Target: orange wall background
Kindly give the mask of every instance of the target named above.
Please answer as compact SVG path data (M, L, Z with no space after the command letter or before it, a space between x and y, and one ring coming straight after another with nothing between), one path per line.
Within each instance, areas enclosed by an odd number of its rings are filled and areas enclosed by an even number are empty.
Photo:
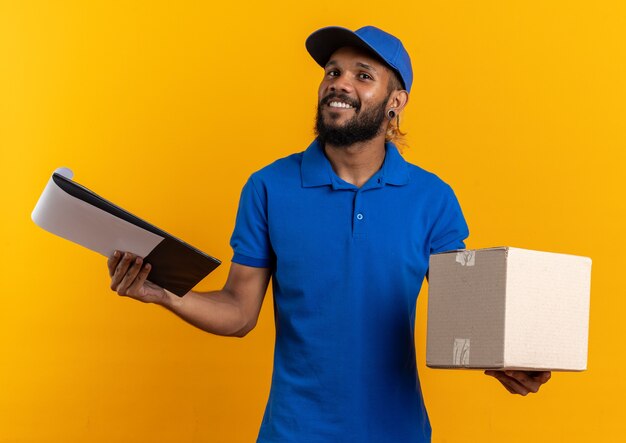
M556 373L537 395L513 396L482 372L433 370L425 367L426 289L420 296L416 339L422 385L437 442L626 442L624 319L626 300L623 284L626 144L626 4L622 0L429 2L398 0L389 3L353 1L282 2L110 1L0 1L0 121L2 232L0 315L0 442L254 442L269 389L274 335L271 296L267 296L258 327L244 339L211 336L189 326L163 309L122 298L109 290L105 258L37 228L29 216L53 169L63 165L73 169L78 182L225 262L196 288L207 291L223 285L231 256L229 242L240 190L249 174L277 158L305 149L312 137L317 87L323 72L304 51L304 39L318 27L376 25L400 36L411 54L416 78L404 120L410 147L404 150L406 159L436 173L454 187L470 226L469 248L504 245L589 256L593 261L588 371L580 373Z

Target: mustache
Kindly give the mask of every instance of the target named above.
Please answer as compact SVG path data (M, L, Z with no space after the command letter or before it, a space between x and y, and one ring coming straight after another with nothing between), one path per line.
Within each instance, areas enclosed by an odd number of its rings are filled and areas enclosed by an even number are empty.
M320 101L320 105L325 105L332 101L332 100L336 100L344 102L348 104L354 108L358 111L360 108L360 103L357 101L344 94L331 93L325 97Z

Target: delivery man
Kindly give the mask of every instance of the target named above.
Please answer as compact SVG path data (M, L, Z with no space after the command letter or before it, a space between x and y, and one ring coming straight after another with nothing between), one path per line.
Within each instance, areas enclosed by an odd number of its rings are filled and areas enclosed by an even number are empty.
M227 281L221 290L205 293L191 292L180 298L149 281L150 265L132 254L116 251L108 261L112 289L122 296L161 305L194 326L213 334L243 337L255 327L268 284L272 277L276 325L276 342L271 390L257 442L375 442L414 443L430 441L431 430L417 375L414 334L416 300L428 268L430 254L464 247L468 228L453 190L435 175L405 161L392 141L400 134L399 118L408 101L413 78L410 58L399 39L371 25L354 32L340 27L321 28L307 38L306 49L325 72L319 86L315 138L304 151L285 157L252 174L243 189L231 242L234 253ZM524 395L535 391L550 378L550 371L540 373L485 371L499 380L509 392ZM289 92L276 98L275 107L289 107Z

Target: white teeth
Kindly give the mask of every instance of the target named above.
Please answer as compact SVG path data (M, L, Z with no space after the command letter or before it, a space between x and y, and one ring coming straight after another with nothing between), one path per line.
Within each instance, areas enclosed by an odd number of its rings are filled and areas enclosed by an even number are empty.
M346 103L335 101L333 101L329 103L330 108L331 107L342 108L352 108L352 106Z

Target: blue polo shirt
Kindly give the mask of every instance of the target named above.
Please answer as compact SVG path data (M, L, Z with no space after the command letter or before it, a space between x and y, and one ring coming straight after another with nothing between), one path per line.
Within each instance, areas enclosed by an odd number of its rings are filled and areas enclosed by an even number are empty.
M468 229L458 202L451 188L435 175L405 161L392 143L387 143L384 162L380 170L360 189L335 175L319 141L315 140L305 151L281 159L253 174L243 188L231 245L234 251L233 263L272 269L276 332L274 365L271 389L257 442L341 443L413 443L430 441L431 430L418 379L414 343L414 325L416 302L432 253L464 247Z

